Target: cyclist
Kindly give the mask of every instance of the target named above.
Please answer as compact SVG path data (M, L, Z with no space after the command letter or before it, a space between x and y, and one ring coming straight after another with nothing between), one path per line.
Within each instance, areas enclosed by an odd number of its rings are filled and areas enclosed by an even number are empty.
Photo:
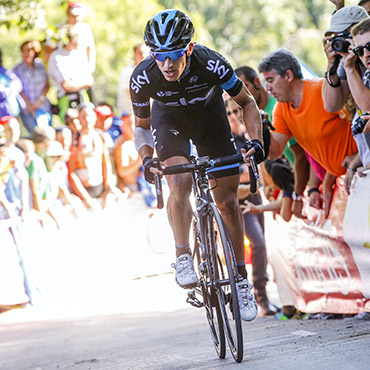
M245 158L253 153L259 163L263 158L263 148L261 142L261 120L255 101L245 86L236 76L230 64L218 53L202 45L193 43L194 27L188 15L181 11L171 9L162 11L153 16L147 23L144 36L145 43L151 50L151 55L140 63L135 69L131 77L130 90L136 125L134 133L136 147L143 161L146 179L150 182L154 182L154 173L163 174L154 166L152 157L155 145L157 155L165 167L189 162L190 150L189 139L194 143L200 156L206 155L212 158L229 155L236 153L222 97L223 89L243 108L243 118L252 141L253 146L247 153L244 149ZM252 286L248 281L244 261L243 220L238 201L237 192L239 181L239 173L238 164L212 173L211 184L215 201L220 210L230 235L238 265L238 272L244 279L238 283L239 301L242 319L248 321L253 320L257 314L257 304L251 291ZM191 190L191 174L179 174L166 177L170 191L167 207L169 221L173 232L176 246L176 281L182 288L189 288L196 285L198 278L194 270L189 243L189 235L192 216L192 210L189 198Z

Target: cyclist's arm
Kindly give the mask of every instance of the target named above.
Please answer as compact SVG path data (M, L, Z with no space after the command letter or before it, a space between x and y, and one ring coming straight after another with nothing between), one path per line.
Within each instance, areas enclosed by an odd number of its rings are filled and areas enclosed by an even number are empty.
M262 133L262 124L260 114L255 100L243 83L241 91L237 95L232 97L235 102L242 108L243 112L243 118L248 134L251 139L258 139L263 144Z
M139 132L139 139L138 138L138 130L136 129L140 128L144 130L147 130L150 134L151 136L150 127L150 116L146 118L141 118L135 115L135 143L137 146L139 140L142 133L144 133L144 131ZM138 151L141 158L142 160L146 157L150 157L151 158L153 157L153 153L154 151L152 146L146 145L142 145Z

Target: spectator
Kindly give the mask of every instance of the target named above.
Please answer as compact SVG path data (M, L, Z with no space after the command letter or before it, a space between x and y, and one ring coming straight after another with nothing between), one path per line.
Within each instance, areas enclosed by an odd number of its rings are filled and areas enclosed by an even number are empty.
M69 180L72 189L75 194L80 197L83 203L91 210L100 208L96 200L101 199L104 207L108 193L112 186L109 183L112 174L108 173L108 167L109 154L99 133L95 128L96 119L95 106L91 103L84 103L79 108L79 119L81 126L80 134L76 143L73 143L71 150L71 156L68 162Z
M370 13L370 0L360 0L358 4L356 5L363 7L369 15ZM336 8L336 12L337 11L345 6L345 0L330 0L331 2L335 4Z
M42 60L37 57L41 49L41 44L37 41L25 41L20 48L23 61L14 68L14 73L18 76L22 83L23 89L20 93L26 104L25 109L21 109L20 116L23 124L30 134L36 125L43 127L51 124L51 103L45 98L50 86L47 73Z
M68 180L68 168L65 161L68 160L70 156L70 152L65 150L62 145L62 144L57 141L51 141L46 152L46 161L52 190L49 202L51 205L58 220L58 224L70 215L66 211L69 211L78 219L83 213L83 207L79 198L70 192Z
M356 105L356 113L352 121L352 127L356 125L359 115L370 110L369 100L370 96L369 71L370 66L367 61L369 51L361 46L366 45L366 40L370 42L370 27L367 26L370 19L364 9L358 6L345 7L336 12L332 17L330 27L324 39L324 47L328 60L328 68L327 77L323 89L323 95L326 108L330 111L335 111L343 107L349 96L352 96ZM362 168L370 164L370 125L368 124L361 130L355 131L354 135L358 148L358 155L346 158L343 164L347 169L347 173L345 179L345 189L349 193L352 180L357 168L359 168L362 175ZM332 48L330 34L344 31L348 31L351 27L354 35L353 42L361 48L357 48L352 43L347 52L335 52ZM338 69L334 69L340 57L341 61ZM357 28L359 24L364 24L365 27Z
M12 202L9 201L6 195L6 187L12 172L11 171L11 164L9 159L6 154L7 154L7 149L5 145L6 141L5 135L5 131L2 125L0 125L0 220L3 219L15 217L17 214Z
M136 65L137 65L144 59L149 55L149 49L144 43L140 43L135 45L134 50L134 65L130 65L123 68L120 75L117 92L117 105L119 116L125 115L132 120L132 108L130 96L130 88L129 84L131 75Z
M103 103L96 107L96 110L95 110L97 117L95 128L99 130L103 133L104 140L109 149L113 151L114 143L117 138L121 135L122 131L120 126L122 122L114 116L112 109L108 104Z
M70 128L68 127L60 127L56 129L56 135L55 139L61 144L63 149L68 153L69 153L71 148L72 142L72 132Z
M325 110L322 95L323 80L303 80L302 74L298 61L290 51L281 49L264 58L259 65L259 70L263 75L266 82L266 90L272 94L278 101L273 116L275 131L271 131L271 143L269 155L272 159L280 157L289 139L293 135L300 146L308 152L327 172L324 179L323 190L325 218L329 215L330 205L336 177L345 173L342 163L345 157L357 152L357 146L353 139L347 120L340 117L340 113L330 113ZM302 194L293 194L293 199L300 199Z
M267 113L269 121L273 122L272 112L277 100L266 91L261 82L256 71L250 67L246 66L243 66L236 69L236 73L240 79L244 82L254 97L259 108L261 110ZM306 157L306 153L293 137L288 142L284 150L283 154L294 167L295 181L295 194L302 194L307 184L309 178L310 166ZM303 217L302 213L303 205L302 198L296 197L292 204L292 212L298 217ZM265 153L268 155L269 128L265 118L263 121L264 127L263 127L265 147ZM266 178L262 167L262 181L265 189L268 188L264 182Z
M29 181L27 172L25 168L25 157L22 151L14 145L18 142L20 135L20 124L17 118L9 116L5 116L0 119L0 125L3 125L5 141L3 151L3 158L5 165L7 168L7 174L5 184L5 194L14 211L24 219L28 217L29 213Z
M72 145L77 145L78 137L79 139L81 129L81 125L79 119L78 120L79 113L77 109L73 108L69 108L66 112L64 119L67 126L71 131L72 133Z
M15 74L3 67L2 52L0 48L0 118L4 116L11 116L15 117L19 115L20 111L20 102L24 103L19 95L22 90L22 83L18 77Z
M114 160L116 168L118 188L129 195L139 190L138 185L138 178L140 175L141 160L135 147L134 138L134 132L129 120L124 120L123 118L122 133L116 142L114 150Z
M265 241L264 236L264 229L263 216L249 213L243 214L244 224L244 231L251 244L252 252L253 280L253 284L255 291L255 296L260 308L261 316L271 315L275 315L277 312L276 308L269 302L266 290L266 284L268 280L267 269L267 258ZM225 101L227 113L234 141L238 151L240 153L241 148L245 148L247 139L245 132L245 127L243 123L241 108L230 98ZM238 192L239 204L244 204L245 199L254 204L263 204L259 193L253 194L249 192L249 173L247 165L240 165L240 184Z
M244 205L241 205L244 214L251 213L262 213L268 211L272 211L280 214L285 221L289 221L292 215L291 205L292 207L292 195L294 188L294 174L287 160L283 158L279 158L275 160L271 160L267 159L265 162L265 167L267 172L272 179L272 185L268 186L266 193L267 199L269 199L270 203L264 205L260 204L254 204L248 199L244 201ZM276 199L273 193L276 189L281 190L282 193L280 198Z
M93 74L95 70L96 60L96 51L94 37L91 28L88 23L82 22L86 15L87 10L84 4L78 2L74 2L70 1L67 8L67 19L65 24L61 28L62 31L71 27L73 28L73 32L77 34L79 40L77 48L84 54L87 60L89 68L89 72Z
M48 196L51 191L51 186L49 177L46 166L43 159L39 155L35 153L35 145L30 139L20 139L17 145L23 152L26 159L25 166L28 173L31 197L31 208L37 215L37 217L43 227L45 226L45 215L48 214L58 226L58 223L48 203Z
M72 107L76 108L80 103L89 101L90 99L87 93L87 89L93 85L93 77L88 65L87 56L78 49L79 35L71 27L65 29L66 35L63 45L53 52L50 57L48 67L50 75L56 85L57 90L59 113L60 118L64 123L65 114L68 108Z

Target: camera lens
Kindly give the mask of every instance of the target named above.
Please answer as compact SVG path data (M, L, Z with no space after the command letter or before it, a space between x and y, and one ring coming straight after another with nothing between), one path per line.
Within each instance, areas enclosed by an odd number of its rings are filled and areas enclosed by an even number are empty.
M334 38L332 41L332 49L337 52L347 52L348 50L349 45L350 45L344 38L338 37L339 38Z

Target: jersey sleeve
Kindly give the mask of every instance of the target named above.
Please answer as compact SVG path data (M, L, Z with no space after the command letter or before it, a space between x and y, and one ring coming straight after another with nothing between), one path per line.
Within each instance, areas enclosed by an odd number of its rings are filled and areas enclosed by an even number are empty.
M133 110L136 117L143 118L148 118L150 115L150 96L147 90L147 86L151 84L146 71L147 70L136 67L131 76L129 85L130 87L130 93Z
M214 76L218 76L219 84L230 96L234 96L238 95L242 88L242 83L240 79L236 76L234 71L230 63L222 55L215 51L208 49L209 55L208 57L206 69L214 74Z
M282 109L282 105L281 103L277 103L274 108L273 113L273 118L272 125L274 126L275 130L274 132L283 134L289 136L287 137L291 137L292 135L284 119Z

